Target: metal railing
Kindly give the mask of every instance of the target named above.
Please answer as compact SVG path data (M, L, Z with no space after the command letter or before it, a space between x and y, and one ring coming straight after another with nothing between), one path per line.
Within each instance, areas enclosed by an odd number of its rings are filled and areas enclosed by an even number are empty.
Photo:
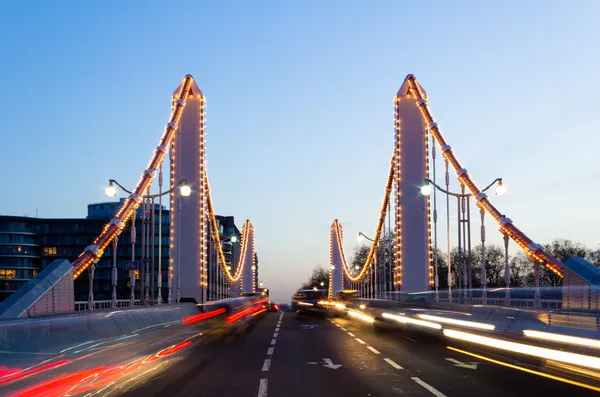
M101 301L94 301L94 310L107 310L112 309L112 300L103 300ZM75 311L84 311L88 310L88 301L75 301ZM125 308L132 307L130 299L123 299L121 300L117 300L116 308ZM132 306L141 306L141 303L139 299L135 299Z
M506 305L506 300L502 298L487 298L486 301L485 306L500 306L504 307L527 308L552 309L562 309L562 299L539 299L539 307L537 304L535 299L510 299L509 305ZM472 298L471 303L475 305L483 305L483 298Z

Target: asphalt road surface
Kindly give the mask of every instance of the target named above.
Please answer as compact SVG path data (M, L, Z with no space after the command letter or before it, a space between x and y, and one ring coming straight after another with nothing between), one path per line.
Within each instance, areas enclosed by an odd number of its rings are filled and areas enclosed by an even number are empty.
M448 397L469 396L585 396L598 394L589 390L475 358L450 349L444 340L397 332L375 332L372 326L355 319L334 318L326 319L297 317L294 313L267 313L245 332L193 346L167 368L157 372L142 385L126 392L128 396L166 396L170 397L191 396L256 396L260 397L333 396L398 396L403 395Z

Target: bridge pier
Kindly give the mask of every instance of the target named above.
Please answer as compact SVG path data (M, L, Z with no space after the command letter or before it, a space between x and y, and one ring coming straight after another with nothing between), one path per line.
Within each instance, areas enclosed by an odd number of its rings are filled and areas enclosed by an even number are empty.
M170 155L171 164L170 171L172 188L179 180L186 179L192 191L191 195L183 200L175 188L171 195L171 208L177 208L172 214L171 228L170 232L171 240L171 261L176 269L177 301L193 301L197 303L206 303L207 267L207 224L208 216L207 205L205 157L205 97L193 81L185 99L186 104L181 116L175 136L171 144ZM174 93L174 100L178 97L181 85Z
M394 158L395 202L396 206L394 240L394 290L405 292L417 292L429 290L433 284L433 269L432 262L430 204L429 197L421 194L420 188L429 176L429 163L428 130L419 109L419 105L407 78L400 88L394 100L395 153Z

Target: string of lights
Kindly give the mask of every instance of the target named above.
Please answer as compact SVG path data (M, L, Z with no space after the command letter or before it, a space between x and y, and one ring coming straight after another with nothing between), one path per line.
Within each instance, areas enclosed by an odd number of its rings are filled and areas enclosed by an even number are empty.
M459 182L465 185L476 199L477 206L485 210L500 226L500 230L514 240L524 251L528 256L541 263L552 272L562 277L563 275L563 264L542 248L541 245L535 243L523 232L514 225L510 219L501 214L491 202L486 194L482 193L470 176L465 168L460 164L453 151L443 136L438 125L434 120L426 101L423 93L414 75L408 75L407 79L410 89L416 96L419 110L434 139L438 142L442 150L442 155L453 167L458 176Z
M91 265L97 262L102 257L104 250L112 241L116 237L120 234L128 221L138 208L142 200L144 193L150 186L158 168L162 162L166 153L166 149L172 141L185 105L187 93L193 81L192 75L186 75L172 110L169 120L159 144L154 152L149 165L142 175L132 194L128 198L124 200L114 217L103 229L99 236L95 239L93 244L87 247L73 263L74 269L74 278L76 278Z

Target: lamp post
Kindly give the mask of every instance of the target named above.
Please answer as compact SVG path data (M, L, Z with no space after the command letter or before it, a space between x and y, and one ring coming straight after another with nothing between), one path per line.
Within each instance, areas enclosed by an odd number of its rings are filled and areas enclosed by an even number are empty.
M432 191L431 185L436 189L446 194L448 198L450 196L456 197L458 201L459 217L459 246L460 244L460 233L461 212L465 212L465 199L467 214L466 221L469 232L469 247L470 245L470 220L469 199L472 195L469 193L464 193L464 186L462 186L462 193L455 193L443 188L439 186L431 179L425 178L425 183L421 188L422 195L430 195ZM483 208L480 210L481 216L482 268L481 272L483 305L486 303L487 293L486 289L487 285L487 277L485 265L485 231L484 218L485 212ZM451 287L452 282L451 269L450 246L449 212L447 215L448 223L447 233L448 247L448 285L449 301L452 302ZM496 195L502 195L506 193L506 188L502 182L502 178L497 178L480 191L483 193L490 189L494 184L498 183L495 190ZM468 283L463 279L464 288L472 285L470 279ZM470 258L470 248L468 258L469 265L469 278L471 277ZM459 260L462 261L460 257L460 245L459 248ZM434 217L434 222L437 222L437 217ZM461 270L459 267L459 280ZM446 183L448 186L448 177ZM461 209L461 203L463 204Z
M180 189L180 195L186 197L191 194L191 189L187 183L187 179L183 179L170 189L162 193L162 168L159 177L159 194L150 194L149 190L143 198L142 210L143 214L142 219L142 233L146 230L145 224L146 212L146 203L151 203L152 207L151 210L152 218L151 222L152 236L152 302L154 302L154 233L155 229L154 210L154 200L159 197L159 242L158 246L159 254L159 290L158 294L159 302L162 298L161 290L162 286L162 259L161 261L162 253L162 202L161 197L170 194L178 188ZM112 197L116 196L116 190L115 185L128 194L133 195L133 192L127 189L114 179L109 179L109 184L105 190L106 195ZM135 243L136 231L135 227L136 213L134 212L132 216L131 236L132 250L132 261L135 261ZM117 281L116 262L117 239L115 238L113 245L113 254L115 257L113 260L113 290L116 286ZM135 285L135 272L132 270L130 278L130 301L132 307L135 299L134 291ZM140 294L140 301L147 295L148 284L146 280ZM148 247L142 247L142 258L145 255L144 248L150 248L150 243ZM142 270L146 267L142 262ZM144 236L142 243L146 243ZM142 275L142 283L145 281ZM112 293L116 296L116 290Z
M374 278L373 283L369 280L369 292L373 292L374 297L377 297L378 293L377 281L377 258L379 249L379 245L377 244L375 248L376 249L373 269L373 274ZM362 238L364 238L372 242L372 243L376 243L374 239L370 238L360 231L357 238L360 243ZM372 289L370 284L374 284L373 288Z

